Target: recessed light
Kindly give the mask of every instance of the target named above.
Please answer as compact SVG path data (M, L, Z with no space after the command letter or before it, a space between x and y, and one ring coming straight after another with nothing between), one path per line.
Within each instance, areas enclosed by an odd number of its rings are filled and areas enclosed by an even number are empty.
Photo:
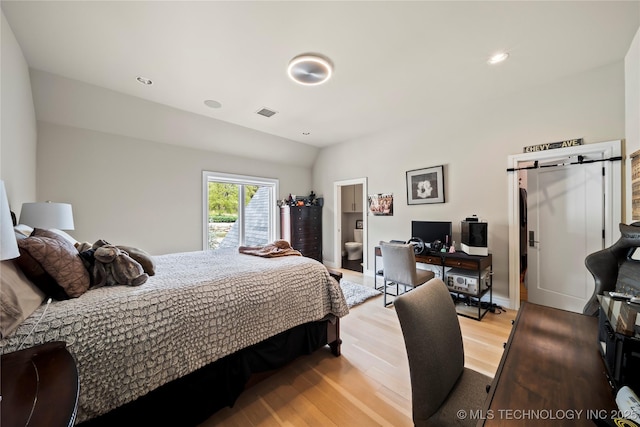
M509 54L505 52L499 52L490 57L488 61L487 62L492 65L500 63L506 60L509 56Z
M214 109L221 108L222 104L220 102L213 100L205 100L204 103L207 106Z
M147 78L140 76L139 75L136 79L138 82L144 85L152 85L153 83L153 81Z
M332 77L333 65L329 59L323 56L316 54L311 54L307 53L294 57L290 62L287 71L289 77L297 83L304 85L318 85L324 83Z

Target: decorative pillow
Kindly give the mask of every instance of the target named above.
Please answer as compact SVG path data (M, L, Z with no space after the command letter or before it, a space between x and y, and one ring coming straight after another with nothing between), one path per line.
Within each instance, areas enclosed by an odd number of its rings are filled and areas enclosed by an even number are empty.
M45 295L32 283L27 278L19 268L10 260L6 261L2 261L0 265L0 338L5 338L9 335L18 327L21 322L29 316L40 306L44 299Z
M42 266L26 249L22 248L20 243L18 243L20 254L20 256L14 260L17 266L21 269L25 276L47 296L57 300L65 300L70 298L65 291L50 274L48 274Z
M84 266L78 252L72 244L63 237L51 231L36 228L30 237L26 239L18 241L19 247L27 251L64 290L67 295L73 298L81 295L88 290L90 283L89 273Z
M155 275L155 262L150 254L143 250L138 248L122 245L116 245L117 248L124 251L128 253L129 256L139 263L140 263L143 268L144 272L151 276Z

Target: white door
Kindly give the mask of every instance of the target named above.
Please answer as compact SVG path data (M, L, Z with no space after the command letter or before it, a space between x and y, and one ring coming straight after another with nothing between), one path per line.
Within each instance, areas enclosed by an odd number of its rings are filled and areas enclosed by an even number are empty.
M576 165L557 166L529 170L527 178L528 204L528 225L529 235L527 283L528 287L528 301L535 303L581 313L594 288L593 278L586 268L584 262L586 256L604 247L604 200L603 167L601 162Z

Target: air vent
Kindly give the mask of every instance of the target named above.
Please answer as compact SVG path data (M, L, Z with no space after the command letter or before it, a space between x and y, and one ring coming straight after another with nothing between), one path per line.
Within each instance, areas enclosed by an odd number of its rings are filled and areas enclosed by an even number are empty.
M257 111L256 112L256 113L265 117L269 118L276 114L277 112L268 108L264 107Z

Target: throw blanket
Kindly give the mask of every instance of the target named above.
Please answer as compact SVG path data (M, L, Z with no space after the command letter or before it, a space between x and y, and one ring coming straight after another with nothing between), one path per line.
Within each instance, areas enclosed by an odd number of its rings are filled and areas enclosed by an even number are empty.
M77 422L86 421L135 399L166 383L196 370L207 364L300 324L323 319L331 315L342 317L348 313L348 307L340 287L321 263L308 258L295 256L272 259L245 256L230 248L217 250L170 254L155 257L157 273L144 284L136 287L123 286L103 287L89 291L78 298L50 303L48 309L43 305L24 321L10 337L0 340L0 353L15 351L23 340L25 347L56 340L66 341L68 349L76 360L80 378L80 391Z
M239 246L239 252L245 254L269 258L287 256L303 256L300 252L292 248L287 240L276 240L275 242L262 246Z

